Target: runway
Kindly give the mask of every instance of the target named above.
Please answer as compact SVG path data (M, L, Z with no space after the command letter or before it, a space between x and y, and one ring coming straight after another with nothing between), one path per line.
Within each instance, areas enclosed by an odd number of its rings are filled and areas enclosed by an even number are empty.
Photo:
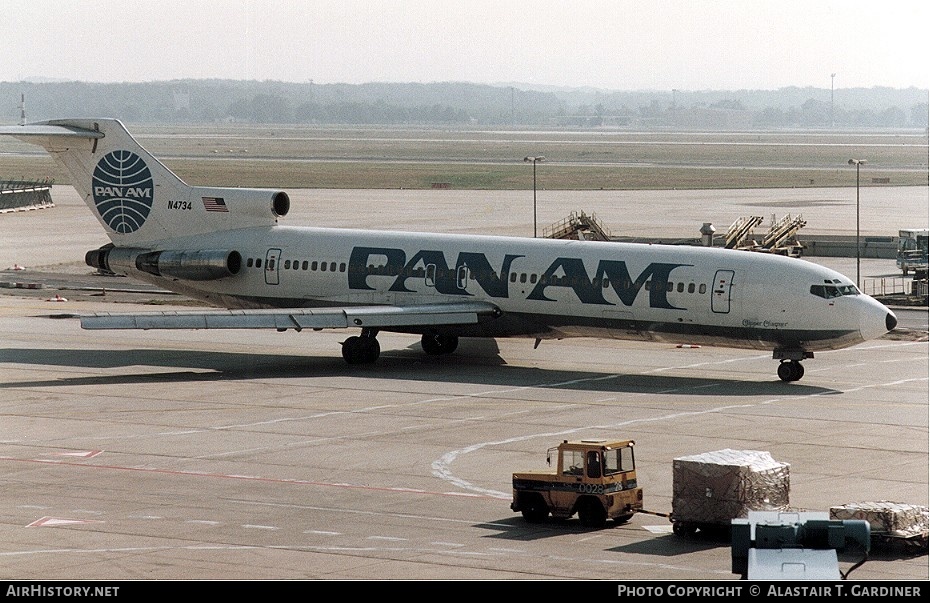
M765 451L790 466L790 503L799 510L821 511L850 502L885 500L928 506L928 345L926 338L880 339L846 350L822 353L807 362L804 380L788 384L778 380L770 353L579 339L533 344L532 340L464 341L454 356L423 356L416 337L381 333L381 359L373 366L347 366L340 356L341 332L81 331L74 314L121 310L170 309L182 300L158 295L63 293L69 302L49 302L52 291L29 295L0 289L0 476L0 578L9 580L294 579L337 580L732 580L729 542L675 537L667 519L642 513L625 525L592 532L571 521L530 525L509 509L511 472L545 468L545 450L566 438L634 438L640 479L648 511L671 511L673 458L726 448ZM33 219L18 218L14 235L20 243L51 240L50 248L32 247L33 268L87 273L79 263L85 251L106 241L92 217L63 210ZM849 576L854 580L928 580L928 557L892 546L874 548L870 559ZM74 237L58 220L74 218ZM841 555L841 569L848 570L854 560Z

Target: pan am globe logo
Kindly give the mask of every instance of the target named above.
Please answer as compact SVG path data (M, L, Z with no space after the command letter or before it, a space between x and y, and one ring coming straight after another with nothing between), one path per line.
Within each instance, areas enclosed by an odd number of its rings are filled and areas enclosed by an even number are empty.
M142 159L132 151L118 150L107 154L98 162L92 177L93 199L98 212L105 223L116 232L126 234L134 232L142 226L150 213L154 200L154 185L150 170Z

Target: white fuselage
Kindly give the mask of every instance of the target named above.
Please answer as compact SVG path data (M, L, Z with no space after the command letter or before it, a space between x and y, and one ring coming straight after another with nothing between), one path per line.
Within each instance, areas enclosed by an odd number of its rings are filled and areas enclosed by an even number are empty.
M242 257L241 271L226 278L201 282L160 277L125 266L127 273L219 306L235 308L279 308L486 301L500 308L502 316L492 321L446 329L456 335L555 338L575 336L607 337L769 349L819 350L846 347L885 332L886 307L862 294L827 297L811 294L811 286L829 283L851 287L849 279L831 270L803 260L760 253L688 246L651 245L520 238L273 226L249 228L186 240L162 241L159 246L172 249L235 249Z

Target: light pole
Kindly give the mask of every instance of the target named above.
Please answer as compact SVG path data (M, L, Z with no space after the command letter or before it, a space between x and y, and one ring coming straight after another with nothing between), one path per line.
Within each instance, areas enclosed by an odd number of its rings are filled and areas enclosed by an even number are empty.
M537 188L536 183L536 164L539 162L544 161L544 156L526 156L524 159L525 162L533 162L533 222L534 238L537 238L537 207L536 192Z
M860 186L860 165L867 163L866 160L858 159L849 159L848 164L856 166L856 277L857 275L856 284L857 288L860 288L860 196L859 192Z
M831 128L835 126L834 111L834 79L837 73L831 73Z

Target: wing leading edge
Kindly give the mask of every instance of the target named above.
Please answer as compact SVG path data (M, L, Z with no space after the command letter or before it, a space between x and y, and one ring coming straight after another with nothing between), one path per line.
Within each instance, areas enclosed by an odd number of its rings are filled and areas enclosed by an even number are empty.
M408 327L477 324L481 317L497 317L501 312L495 305L481 302L468 302L452 304L426 304L407 306L367 306L311 309L303 308L194 311L174 311L128 314L98 313L80 316L82 328L96 330L107 329L292 329L358 328L381 329Z

